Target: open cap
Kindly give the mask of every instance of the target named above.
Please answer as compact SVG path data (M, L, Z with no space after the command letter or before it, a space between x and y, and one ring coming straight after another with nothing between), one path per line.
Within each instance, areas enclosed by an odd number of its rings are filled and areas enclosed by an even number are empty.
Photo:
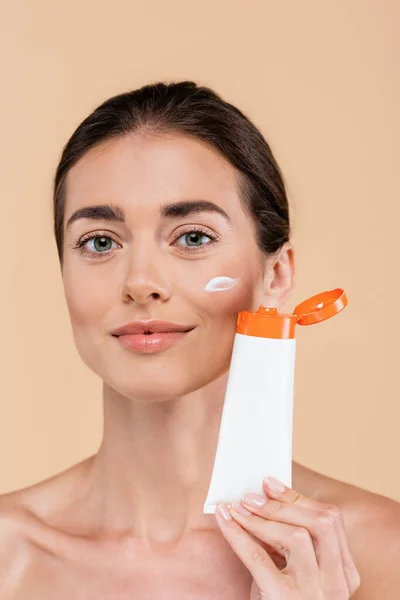
M317 323L327 319L337 314L347 306L348 300L344 290L337 288L333 290L324 292L311 297L295 307L293 313L297 318L297 323L300 325L309 325Z
M295 328L296 324L303 325L309 325L318 323L331 317L337 314L347 306L348 300L344 290L337 288L336 289L324 292L311 297L296 306L292 314L278 313L277 309L272 307L262 306L255 312L247 311L243 311L239 312L237 320L237 333L253 336L280 339L287 339L295 337Z

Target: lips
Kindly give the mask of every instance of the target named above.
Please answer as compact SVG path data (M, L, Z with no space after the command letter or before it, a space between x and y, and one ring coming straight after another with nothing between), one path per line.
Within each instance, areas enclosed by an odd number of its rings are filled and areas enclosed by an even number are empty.
M153 321L135 321L124 325L116 329L111 332L113 336L132 335L159 333L182 332L187 332L194 328L194 326L188 325L183 325L172 322L152 320Z
M137 334L121 335L116 337L117 342L127 349L136 352L148 354L149 353L155 353L166 349L186 338L189 334L189 331L178 331L170 332L156 332L148 334Z

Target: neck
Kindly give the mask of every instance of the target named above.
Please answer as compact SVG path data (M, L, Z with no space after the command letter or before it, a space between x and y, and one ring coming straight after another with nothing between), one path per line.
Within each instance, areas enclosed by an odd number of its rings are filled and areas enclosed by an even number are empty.
M218 529L214 515L203 515L203 507L211 477L218 438L228 374L227 373L206 386L182 397L159 401L139 401L125 398L104 384L103 390L104 404L104 437L98 453L93 460L90 472L90 488L96 497L95 502L102 531L110 533L125 532L143 539L150 544L175 544L197 530Z

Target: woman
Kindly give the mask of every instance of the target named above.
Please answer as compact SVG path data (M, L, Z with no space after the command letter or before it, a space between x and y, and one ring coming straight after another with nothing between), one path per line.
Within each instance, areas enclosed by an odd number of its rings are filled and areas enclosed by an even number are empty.
M227 103L210 89L186 81L172 84L157 83L107 100L82 122L65 146L54 180L54 230L75 343L82 360L103 380L104 436L98 453L48 480L1 497L1 600L176 598L300 600L393 599L400 594L399 561L400 504L389 499L326 477L293 462L293 488L279 489L264 485L263 504L253 495L210 516L202 511L212 471L238 311L255 310L263 303L280 308L293 290L294 254L290 239L289 209L281 172L263 136L237 108ZM237 279L237 285L217 293L207 292L207 283L219 276Z

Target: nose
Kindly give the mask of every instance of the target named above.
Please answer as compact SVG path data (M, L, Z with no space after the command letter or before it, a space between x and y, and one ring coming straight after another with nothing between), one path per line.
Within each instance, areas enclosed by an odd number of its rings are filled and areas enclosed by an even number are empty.
M125 302L130 302L133 300L136 304L143 305L153 301L164 301L168 299L170 295L165 276L166 268L162 269L163 262L163 258L160 253L151 248L150 243L142 243L141 247L136 246L129 257L124 278L123 287L123 298Z

